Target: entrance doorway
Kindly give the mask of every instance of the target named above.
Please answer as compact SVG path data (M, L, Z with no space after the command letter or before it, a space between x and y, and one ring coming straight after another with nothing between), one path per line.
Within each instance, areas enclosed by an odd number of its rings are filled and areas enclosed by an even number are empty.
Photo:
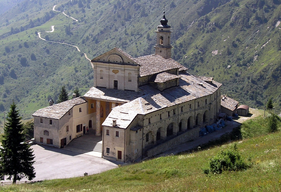
M118 89L118 81L116 80L114 80L114 89Z
M65 145L66 147L66 138L62 138L64 139L61 139L61 147L62 149Z
M118 158L117 156L118 160L120 160L122 159L122 151L118 151Z

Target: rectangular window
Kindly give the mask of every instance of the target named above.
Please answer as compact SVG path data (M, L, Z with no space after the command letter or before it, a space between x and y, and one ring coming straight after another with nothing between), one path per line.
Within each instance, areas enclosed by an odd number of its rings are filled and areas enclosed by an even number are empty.
M207 106L207 99L205 99L205 103Z
M173 115L177 114L176 113L174 108L173 111Z
M116 137L119 137L119 131L116 131Z
M162 120L162 115L160 113L160 120Z
M106 153L110 153L110 148L106 148Z
M107 128L106 133L106 135L110 136L109 135L109 130Z
M40 119L40 123L43 123L43 119L41 117Z
M76 127L76 132L78 133L82 131L82 124L78 125Z
M40 137L40 143L43 143L43 137Z
M147 133L146 136L146 142L149 142L149 133Z
M51 139L47 139L47 144L53 144L53 140Z
M183 105L181 108L181 112L183 112Z
M49 124L52 125L52 120L49 120Z
M192 109L192 105L190 104L189 103L189 108Z
M200 107L200 103L198 101L198 107Z
M168 117L170 117L170 112L168 112Z
M151 123L151 119L149 117L148 122L150 125Z
M70 142L72 138L70 135L69 138Z
M69 110L68 114L71 115L70 111Z
M79 112L82 112L82 110L83 109L79 108Z
M66 126L66 132L70 131L69 130L69 126Z
M92 103L91 106L91 108L94 108L94 103Z

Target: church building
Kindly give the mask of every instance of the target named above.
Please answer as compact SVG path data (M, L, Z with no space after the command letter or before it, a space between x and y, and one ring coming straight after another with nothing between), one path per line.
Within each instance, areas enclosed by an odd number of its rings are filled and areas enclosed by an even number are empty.
M34 120L34 134L36 142L62 148L77 137L82 135L89 129L93 129L98 137L102 134L102 157L107 159L125 162L132 162L161 153L177 145L199 137L200 128L215 122L220 111L221 101L220 84L211 78L199 77L189 74L186 68L171 58L171 29L164 14L157 28L156 35L157 39L154 54L134 58L117 47L91 60L94 74L94 85L84 96L38 110L33 114Z

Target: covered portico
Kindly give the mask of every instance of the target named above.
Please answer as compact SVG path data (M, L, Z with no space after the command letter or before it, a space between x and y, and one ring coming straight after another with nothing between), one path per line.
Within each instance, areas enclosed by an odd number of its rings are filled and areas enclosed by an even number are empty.
M89 121L89 128L95 130L95 134L99 137L102 133L102 124L113 108L128 102L140 96L141 94L142 93L124 90L108 89L100 87L93 87L82 97L87 100L88 106L88 112L91 117Z

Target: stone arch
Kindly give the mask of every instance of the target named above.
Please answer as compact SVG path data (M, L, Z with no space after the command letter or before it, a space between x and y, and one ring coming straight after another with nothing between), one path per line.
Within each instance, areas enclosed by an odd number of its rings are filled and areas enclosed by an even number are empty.
M202 116L199 112L196 116L195 123L196 126L199 126L201 123L201 119L202 119L201 115Z
M43 133L45 136L49 136L49 131L45 130L44 129L44 133Z
M161 136L163 137L161 133L161 129L163 128L158 128L156 135L156 141L158 141L162 139Z
M162 36L160 36L160 45L163 45L164 43L164 37Z
M154 142L154 140L153 135L151 131L147 132L149 133L146 133L146 139L145 137L147 144L155 143Z
M203 115L203 123L207 123L209 118L209 115L208 110L206 110Z
M193 120L192 122L193 118L194 117L190 116L187 121L187 129L191 129L193 126Z
M167 137L170 136L174 135L173 134L174 128L174 123L170 123L167 127Z
M109 63L110 62L119 63L124 63L124 60L123 59L120 55L114 54L110 55L109 55L107 59Z
M132 73L130 71L128 74L128 82L132 82Z
M182 132L182 131L186 130L187 127L187 123L185 119L181 119L181 121L180 121L178 126L179 126L178 132Z
M103 70L100 70L99 76L100 74L100 79L103 79L104 74Z

